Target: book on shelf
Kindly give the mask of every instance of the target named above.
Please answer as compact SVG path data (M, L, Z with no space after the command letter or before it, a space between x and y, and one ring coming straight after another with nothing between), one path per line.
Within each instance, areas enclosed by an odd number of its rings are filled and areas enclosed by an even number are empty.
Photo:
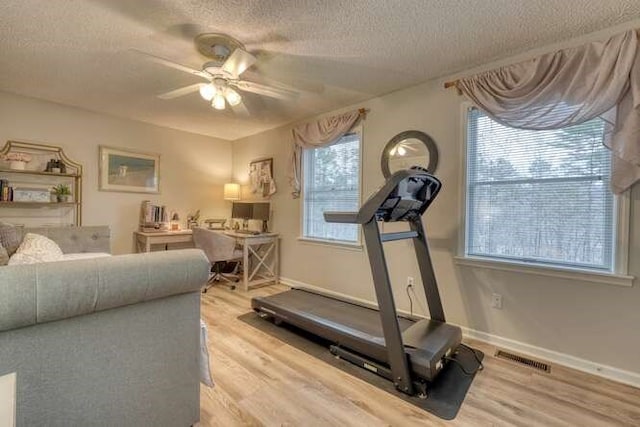
M168 229L168 211L164 205L157 205L153 204L149 201L143 201L141 205L140 216L140 223L139 230L145 232L151 232L164 231Z
M0 179L0 201L5 202L14 200L13 199L13 189L14 188L9 185L9 181L5 179Z

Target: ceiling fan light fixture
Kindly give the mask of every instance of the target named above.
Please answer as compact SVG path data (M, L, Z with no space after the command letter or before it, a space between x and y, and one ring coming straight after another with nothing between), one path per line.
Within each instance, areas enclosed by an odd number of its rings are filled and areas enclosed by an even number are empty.
M214 109L220 110L224 110L225 108L225 99L223 95L219 92L217 92L213 98L213 100L212 105Z
M263 96L287 100L295 97L296 92L285 87L271 86L255 82L241 80L240 76L257 62L257 57L246 50L243 44L225 34L211 33L205 33L197 36L195 42L198 52L211 59L203 64L200 71L169 60L149 54L145 54L155 62L180 71L205 79L205 82L191 84L156 96L161 99L172 99L197 92L216 110L225 110L229 104L233 108L235 114L247 115L247 109L242 105L244 92L248 92ZM239 94L235 89L241 90Z
M242 100L241 96L238 93L238 92L233 89L229 87L228 86L225 90L225 97L227 101L231 106L235 106L239 104Z
M212 101L217 92L215 87L213 84L209 83L210 84L204 84L200 86L199 91L200 94L202 98L208 101Z

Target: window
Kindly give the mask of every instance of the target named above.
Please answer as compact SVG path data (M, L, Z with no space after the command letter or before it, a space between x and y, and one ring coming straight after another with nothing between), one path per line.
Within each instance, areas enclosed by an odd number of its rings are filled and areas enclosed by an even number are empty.
M344 224L328 223L324 221L323 212L328 211L357 211L360 206L360 133L353 133L344 136L337 142L331 146L304 150L303 177L303 237L313 239L346 243L359 243L359 226L354 224Z
M610 153L603 145L604 123L599 119L558 130L532 131L509 128L494 121L477 109L470 109L467 122L466 193L466 220L465 255L608 272L615 271L616 204L609 188L610 166Z

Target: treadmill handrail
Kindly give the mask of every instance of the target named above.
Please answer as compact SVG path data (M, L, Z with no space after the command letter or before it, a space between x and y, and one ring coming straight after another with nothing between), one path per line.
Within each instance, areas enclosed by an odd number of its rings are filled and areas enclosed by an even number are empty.
M326 222L335 223L358 223L358 212L341 212L335 211L337 212L324 212L324 217Z
M378 210L395 190L402 181L413 176L426 176L430 180L438 184L437 188L426 202L421 208L420 215L424 214L424 212L436 196L440 188L440 181L430 174L420 169L408 169L395 172L376 193L371 196L362 206L358 212L323 212L325 222L336 223L347 223L364 224L372 220L375 216Z

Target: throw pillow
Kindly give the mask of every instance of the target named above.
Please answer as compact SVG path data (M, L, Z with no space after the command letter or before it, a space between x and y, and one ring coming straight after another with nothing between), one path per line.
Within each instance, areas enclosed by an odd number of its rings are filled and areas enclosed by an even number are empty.
M20 226L16 226L11 224L0 222L0 243L6 250L9 256L13 255L21 243L23 235L23 228Z
M32 233L27 233L17 250L9 260L8 265L30 264L63 260L63 253L59 246L52 240L44 236Z
M9 256L6 249L0 244L0 266L2 266L7 265L9 258Z

